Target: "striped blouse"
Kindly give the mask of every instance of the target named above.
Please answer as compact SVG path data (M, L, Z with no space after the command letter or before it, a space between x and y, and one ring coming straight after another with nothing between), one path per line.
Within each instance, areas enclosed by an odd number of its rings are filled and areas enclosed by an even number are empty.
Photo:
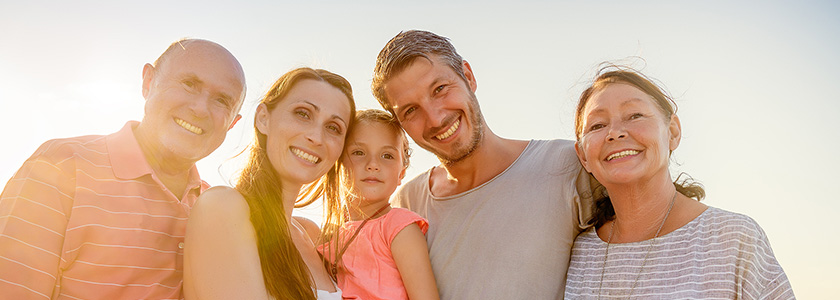
M651 240L631 243L610 244L606 266L604 260L607 244L599 238L592 228L578 236L575 242L568 271L565 295L567 299L740 299L795 299L794 295L787 277L775 258L766 235L756 222L747 216L709 207L705 212L681 228L655 239L654 247L649 248ZM646 254L648 258L642 270L642 265Z
M184 194L177 197L165 188L146 161L133 134L137 122L129 122L119 132L106 136L89 136L52 140L45 143L28 159L8 183L0 197L0 298L11 299L167 299L180 298L184 234L189 210L201 190L208 188L199 178L195 166L191 171L188 186Z

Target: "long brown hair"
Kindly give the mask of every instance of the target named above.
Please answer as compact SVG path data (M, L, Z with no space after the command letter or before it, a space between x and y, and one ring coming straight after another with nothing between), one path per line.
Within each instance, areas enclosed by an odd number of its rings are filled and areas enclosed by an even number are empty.
M606 64L599 72L593 83L581 95L577 107L575 117L575 131L577 142L581 138L583 126L583 112L592 95L612 84L619 83L628 84L637 88L652 98L656 106L663 113L666 123L677 110L676 104L668 94L651 80L637 71L627 67ZM595 226L596 228L615 218L615 211L606 190L590 173L590 182L593 187L593 197L595 201L595 210L592 218L588 223ZM677 191L686 196L700 201L706 196L702 185L685 173L680 173L673 183Z
M264 281L268 294L277 299L316 299L312 286L312 278L306 265L292 241L283 204L281 182L275 168L268 159L266 149L266 135L257 130L255 125L255 139L247 162L235 187L244 197L250 207L250 220L256 232L257 245ZM355 115L355 106L349 81L338 75L322 69L298 68L283 75L274 84L261 101L270 112L287 94L298 81L305 79L318 80L329 84L339 89L348 99L351 110L351 120ZM337 172L338 161L328 172L318 180L304 186L295 202L295 207L302 207L310 204L323 195L337 195L339 187ZM329 210L338 209L340 203L334 203L330 200L338 197L324 197L324 207Z

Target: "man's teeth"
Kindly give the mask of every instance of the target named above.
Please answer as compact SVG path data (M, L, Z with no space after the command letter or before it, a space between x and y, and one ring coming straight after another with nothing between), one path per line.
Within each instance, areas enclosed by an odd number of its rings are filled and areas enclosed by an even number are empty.
M295 155L309 162L314 164L319 162L320 160L319 158L313 155L307 153L299 149L293 148L292 151Z
M636 150L626 150L616 153L613 154L608 157L607 156L607 161L611 161L611 160L628 156L637 154L640 152Z
M459 127L460 123L460 119L458 119L447 131L442 134L434 137L440 140L442 140L447 138L451 136Z
M175 118L175 122L182 127L187 130L191 132L199 135L203 133L203 129L202 129L187 122L181 119Z

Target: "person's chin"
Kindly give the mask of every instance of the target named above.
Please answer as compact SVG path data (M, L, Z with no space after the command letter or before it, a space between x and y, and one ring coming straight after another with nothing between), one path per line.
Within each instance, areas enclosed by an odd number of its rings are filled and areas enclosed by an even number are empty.
M207 149L211 147L205 145L190 143L170 143L169 147L167 147L170 151L172 153L181 159L197 161L205 157L211 153L213 149Z
M427 148L432 153L439 157L451 157L458 149L452 148L458 144L451 142L444 143L436 140L432 140Z

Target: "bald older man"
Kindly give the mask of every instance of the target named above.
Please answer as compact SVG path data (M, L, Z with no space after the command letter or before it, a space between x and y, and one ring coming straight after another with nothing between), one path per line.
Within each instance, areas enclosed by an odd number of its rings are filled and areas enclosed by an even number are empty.
M104 136L85 136L47 141L27 160L5 187L0 198L0 299L23 299L66 298L73 299L166 299L181 298L183 243L189 210L198 196L208 186L199 177L195 163L215 150L223 141L227 132L240 118L238 113L245 95L245 80L241 66L234 56L220 45L206 40L186 39L174 43L152 64L146 64L143 69L142 93L146 101L142 122L130 121L118 132Z

